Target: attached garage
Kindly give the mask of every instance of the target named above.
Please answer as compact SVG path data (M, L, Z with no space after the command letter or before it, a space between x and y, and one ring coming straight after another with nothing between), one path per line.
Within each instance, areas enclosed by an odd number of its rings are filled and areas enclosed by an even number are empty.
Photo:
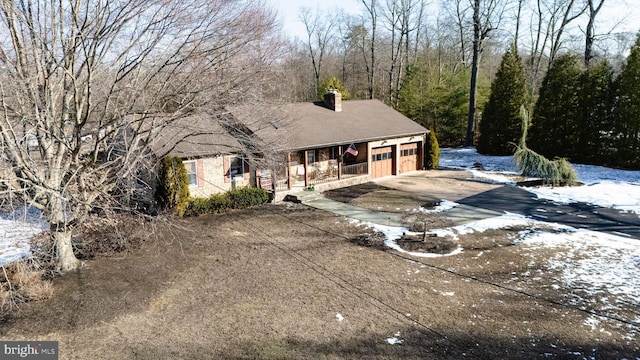
M371 173L374 178L377 178L386 176L393 175L394 163L394 158L393 149L392 145L387 147L373 148L371 152L371 162L372 166Z
M399 172L402 173L421 169L420 162L420 143L409 143L400 145L400 163Z

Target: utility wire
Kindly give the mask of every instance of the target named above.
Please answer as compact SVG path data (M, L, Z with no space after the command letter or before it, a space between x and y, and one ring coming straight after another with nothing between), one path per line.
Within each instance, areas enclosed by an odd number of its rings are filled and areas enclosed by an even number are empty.
M421 328L442 338L450 342L461 349L463 346L457 343L444 334L415 319L409 317L403 312L391 305L378 298L349 281L345 279L340 275L330 270L324 266L303 255L299 252L279 242L270 239L264 229L259 228L252 223L245 217L241 217L242 223L250 226L249 230L262 240L264 240L326 279L358 298L369 303L379 309L397 315L403 320L407 320ZM298 221L300 223L313 228L330 235L337 236L341 238L345 237L314 226L310 224ZM290 217L285 216L286 218L291 219Z
M416 262L430 268L484 284L499 288L499 289L519 294L536 300L545 302L565 308L616 321L633 327L636 331L640 331L640 323L624 319L616 316L610 315L564 303L538 295L532 294L525 291L516 289L503 285L499 284L473 276L464 274L413 258L391 251L384 251L386 254L406 260ZM283 214L277 214L289 220L294 221L307 226L344 239L351 240L347 237L333 232L291 217Z

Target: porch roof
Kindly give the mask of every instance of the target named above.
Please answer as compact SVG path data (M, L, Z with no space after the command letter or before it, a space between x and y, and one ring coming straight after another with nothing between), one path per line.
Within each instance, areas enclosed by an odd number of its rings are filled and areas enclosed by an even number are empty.
M295 150L364 142L416 135L421 135L428 133L427 129L378 100L352 100L342 102L342 112L336 112L326 107L323 102L307 103L297 103L285 105L286 116L290 119L284 135L290 150Z

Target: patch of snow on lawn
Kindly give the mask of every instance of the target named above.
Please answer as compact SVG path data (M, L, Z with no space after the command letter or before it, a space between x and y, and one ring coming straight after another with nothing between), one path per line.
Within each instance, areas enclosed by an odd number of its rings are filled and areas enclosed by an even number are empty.
M453 169L468 170L473 168L474 164L481 164L483 169L489 171L495 171L517 173L518 171L513 160L513 156L489 156L478 154L475 148L467 147L469 148L441 148L440 151L439 167L444 168Z
M561 225L545 223L521 215L510 213L505 213L505 214L497 217L489 218L469 223L447 228L437 229L433 229L428 232L433 233L440 237L450 237L457 241L459 235L464 235L479 232L484 232L488 230L492 230L516 227L526 227L528 228L536 224L542 226L542 225L558 229L567 228Z
M449 256L461 253L463 250L460 246L451 252L446 254L427 253L419 252L411 252L403 249L397 244L396 240L401 238L403 234L407 233L409 229L405 227L388 226L371 223L367 223L368 226L376 231L383 233L385 236L385 240L384 244L388 247L403 253L418 257L436 257Z
M10 214L2 214L0 217L0 265L15 261L28 255L30 250L30 241L32 237L44 231L48 226L46 222L42 220L39 212L32 210L26 211L17 211Z
M437 206L432 209L427 209L423 207L420 207L417 211L427 214L433 214L438 213L452 209L459 205L460 204L450 201L446 200L442 200Z
M562 273L561 279L564 284L572 288L579 288L590 296L603 295L613 295L627 297L627 300L640 305L640 283L636 280L640 278L640 242L635 240L604 233L580 229L574 229L570 232L556 233L539 231L521 234L521 238L516 242L533 247L557 248L564 251L557 251L554 257L547 260L551 269L558 270Z
M400 336L400 332L398 332L391 338L387 338L386 340L390 345L401 344L405 341L404 340L399 338Z

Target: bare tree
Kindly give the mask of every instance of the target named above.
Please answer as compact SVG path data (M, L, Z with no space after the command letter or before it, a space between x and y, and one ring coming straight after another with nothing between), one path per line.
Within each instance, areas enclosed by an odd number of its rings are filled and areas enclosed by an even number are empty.
M146 184L141 176L142 167L151 165L148 144L175 121L195 113L204 108L215 111L232 99L239 101L245 81L256 71L253 65L268 54L248 57L246 53L265 49L263 41L274 25L274 17L263 9L263 3L250 1L200 0L165 1L155 0L121 1L90 0L24 1L0 0L0 71L0 159L7 175L0 183L5 195L40 209L49 223L60 269L66 272L80 265L73 252L71 238L73 229L88 212L113 208L128 209L130 204L123 194Z
M596 20L595 22L596 17L602 8L604 4L605 0L600 0L597 5L594 2L594 0L587 0L588 10L588 22L586 26L585 35L585 39L584 62L586 67L589 68L592 57L593 57L592 50L595 37L594 31Z
M558 54L561 46L564 32L570 23L574 21L584 14L587 6L576 2L576 0L568 0L553 4L558 7L553 8L553 13L552 20L550 23L552 36L550 37L551 41L549 55L549 61L551 64ZM556 16L554 15L562 11L562 17L558 23Z
M318 94L320 87L320 80L324 56L330 48L331 42L335 35L335 17L331 16L327 16L318 10L313 14L309 8L302 8L300 14L300 19L303 23L305 27L307 35L307 40L306 44L313 67L315 82L315 93Z
M397 106L397 94L400 89L402 79L406 66L409 62L411 36L413 32L419 31L423 14L424 1L410 0L387 0L382 9L384 24L390 35L390 44L389 65L387 69L387 93L386 95L388 103Z
M477 76L481 53L485 39L489 36L490 32L497 29L499 24L502 19L502 16L506 3L496 0L473 0L472 6L473 12L472 23L473 21L473 45L471 71L469 109L468 114L467 129L464 146L472 146L474 142L474 132L476 104Z
M378 18L376 0L361 0L369 17L370 25L369 55L367 56L364 52L364 40L363 43L363 51L364 59L367 71L368 83L368 95L369 99L374 99L374 93L376 57L376 42L377 22Z

